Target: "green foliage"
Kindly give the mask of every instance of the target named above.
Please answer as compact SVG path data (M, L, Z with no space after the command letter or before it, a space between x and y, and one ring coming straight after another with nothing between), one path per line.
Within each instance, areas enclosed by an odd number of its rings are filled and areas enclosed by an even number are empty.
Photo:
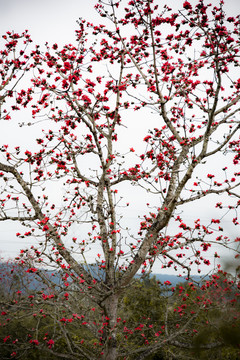
M142 280L136 279L120 299L117 326L117 340L121 349L119 360L135 360L137 356L146 352L145 360L194 359L226 359L237 360L239 356L240 332L240 322L237 318L240 308L237 302L220 304L214 299L212 289L205 291L191 283L181 283L177 285L174 294L169 290L169 286L163 286L153 277L146 277ZM71 338L71 346L76 347L80 345L84 349L97 355L101 350L101 343L104 336L104 331L97 331L101 326L102 311L83 296L78 296L78 301L74 303L74 289L69 294L69 300L65 299L62 293L56 293L54 297L43 301L40 294L36 293L32 299L27 296L1 292L2 313L0 331L1 351L1 359L11 359L15 350L21 360L57 359L57 355L49 352L48 340L54 338L54 351L63 354L68 354L68 342ZM82 312L85 306L86 317L72 322L73 314L68 310L71 301L71 308ZM164 342L168 334L176 334L176 328L179 333L177 337L178 345L174 346ZM160 340L161 346L148 353L148 349L155 346L156 341ZM217 344L211 348L207 348L208 343ZM38 345L30 340L40 340ZM4 343L2 340L11 335ZM180 344L188 344L188 348L183 346ZM91 330L95 324L95 332ZM205 300L206 306L201 305ZM188 322L188 326L184 328Z
M163 293L158 283L154 277L146 277L143 281L137 280L135 282L129 289L125 294L122 300L122 310L124 314L128 314L128 322L136 325L138 323L144 320L153 321L161 321L163 317L164 307L166 300L162 293Z

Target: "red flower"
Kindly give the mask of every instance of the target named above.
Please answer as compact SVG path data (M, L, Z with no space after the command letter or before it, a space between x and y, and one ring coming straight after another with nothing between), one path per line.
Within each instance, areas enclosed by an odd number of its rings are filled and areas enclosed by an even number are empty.
M240 78L239 78L236 83L235 87L238 89L240 89Z
M43 227L43 231L45 231L49 230L49 229L48 225L44 225Z
M55 342L53 341L55 340L50 339L47 343L49 348L51 349Z
M39 345L39 341L35 339L36 340L32 340L32 338L29 342L37 346Z
M192 8L191 4L187 1L186 1L183 3L183 7L187 10L192 10Z
M171 282L169 281L165 281L164 284L169 286L170 284L171 286Z
M71 65L70 62L64 62L64 67L66 70L70 70L71 69Z
M4 344L10 337L10 335L6 336L3 340Z

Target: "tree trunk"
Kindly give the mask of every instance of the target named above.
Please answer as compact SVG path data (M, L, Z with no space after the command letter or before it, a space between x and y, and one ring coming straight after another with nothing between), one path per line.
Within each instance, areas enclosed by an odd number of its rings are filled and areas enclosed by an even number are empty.
M104 309L105 309L106 323L109 323L108 324L105 329L106 329L105 336L104 357L105 360L115 360L117 357L117 345L116 334L117 330L116 326L117 322L117 318L118 300L119 296L118 294L114 294L110 296L105 300Z

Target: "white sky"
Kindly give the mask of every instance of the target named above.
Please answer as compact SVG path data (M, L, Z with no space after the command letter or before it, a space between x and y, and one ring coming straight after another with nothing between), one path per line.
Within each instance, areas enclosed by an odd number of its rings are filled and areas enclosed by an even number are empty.
M95 0L34 0L0 0L0 35L2 35L7 31L14 31L20 33L26 29L28 29L34 43L42 45L47 41L51 44L56 42L61 45L73 42L74 38L74 30L78 28L76 21L80 17L92 22L101 23L102 20L94 9ZM5 223L0 223L0 256L8 257L17 255L19 250L23 246L15 236L16 228L13 224ZM225 8L229 16L240 13L240 0L225 0ZM159 3L166 3L176 9L176 3L180 8L183 1L169 0L165 1L159 0ZM209 1L209 3L218 4L217 0ZM196 0L190 1L195 4Z
M44 44L47 40L50 43L54 42L61 43L70 43L72 40L74 35L74 31L77 27L76 21L80 17L92 22L102 22L102 20L94 9L95 0L10 0L0 0L0 34L3 34L4 32L13 30L19 32L28 29L32 37L33 41ZM228 14L234 16L240 13L240 0L225 0L225 8ZM184 1L174 0L159 0L159 3L165 3L171 7L176 8L176 4L180 8ZM206 3L218 4L218 0L209 1ZM196 0L189 1L196 4L197 0Z

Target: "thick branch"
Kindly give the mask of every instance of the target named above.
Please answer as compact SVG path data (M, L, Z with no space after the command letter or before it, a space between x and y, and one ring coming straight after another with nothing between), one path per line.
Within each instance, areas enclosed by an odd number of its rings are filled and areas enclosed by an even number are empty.
M49 229L47 233L48 237L53 240L60 254L65 260L66 262L70 264L73 271L79 276L84 273L84 278L87 282L92 284L92 276L85 270L83 266L79 265L75 259L74 259L70 253L65 247L62 241L55 228L51 224L49 220L45 223L48 225ZM12 174L22 188L26 196L34 209L35 213L34 217L42 222L45 218L45 215L43 214L38 202L35 199L28 185L23 179L16 169L14 167L0 163L0 170Z

